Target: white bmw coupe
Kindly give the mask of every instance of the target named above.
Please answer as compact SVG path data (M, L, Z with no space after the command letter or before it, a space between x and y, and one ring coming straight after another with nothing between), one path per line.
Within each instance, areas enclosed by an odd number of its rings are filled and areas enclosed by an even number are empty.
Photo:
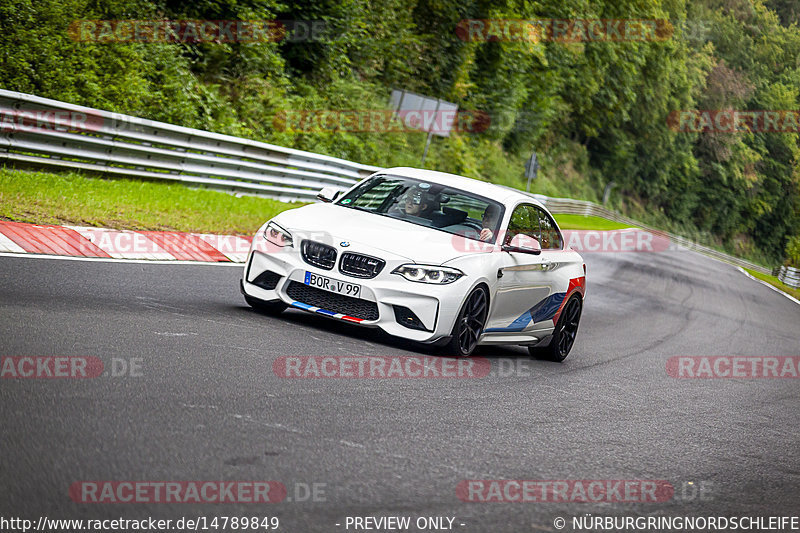
M532 355L561 362L572 348L579 325L585 291L585 265L579 253L565 248L561 230L545 207L531 196L512 189L451 174L408 168L393 168L379 171L341 194L329 187L317 196L322 202L282 212L259 229L252 242L240 287L248 304L261 311L274 314L290 307L365 326L378 327L391 335L444 347L449 354L469 356L478 345L509 344L527 346Z

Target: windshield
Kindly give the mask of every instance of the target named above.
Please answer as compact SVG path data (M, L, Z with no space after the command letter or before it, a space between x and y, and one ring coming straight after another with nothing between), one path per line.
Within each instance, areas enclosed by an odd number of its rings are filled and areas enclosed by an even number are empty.
M388 175L379 175L365 181L341 198L337 203L342 206L366 211L381 215L399 219L415 224L489 243L495 243L504 209L501 203L462 190L410 178Z

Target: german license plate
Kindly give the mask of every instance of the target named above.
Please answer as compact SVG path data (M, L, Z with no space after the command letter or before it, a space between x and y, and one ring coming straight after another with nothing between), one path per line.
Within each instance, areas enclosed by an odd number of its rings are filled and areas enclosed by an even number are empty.
M309 286L313 287L350 297L361 298L361 286L353 283L338 280L306 271L305 276L304 283Z

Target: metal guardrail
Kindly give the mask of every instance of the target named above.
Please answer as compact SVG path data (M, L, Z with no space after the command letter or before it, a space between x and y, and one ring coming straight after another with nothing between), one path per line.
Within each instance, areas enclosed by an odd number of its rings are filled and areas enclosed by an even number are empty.
M778 278L781 282L791 287L796 288L800 288L800 269L792 267L785 266L781 266L779 271Z
M245 139L128 116L0 89L0 164L88 171L108 176L177 181L190 185L237 191L291 201L313 201L321 187L333 186L343 189L381 169L341 159ZM654 229L591 202L532 194L554 213L596 216L635 226L668 236L672 242L723 261L767 274L771 273L768 269L699 244L685 238Z
M380 169L345 160L221 134L213 133L85 107L7 90L0 90L0 162L17 166L28 166L89 171L110 176L179 181L185 184L237 191L271 197L286 201L312 201L321 187L334 186L345 188Z

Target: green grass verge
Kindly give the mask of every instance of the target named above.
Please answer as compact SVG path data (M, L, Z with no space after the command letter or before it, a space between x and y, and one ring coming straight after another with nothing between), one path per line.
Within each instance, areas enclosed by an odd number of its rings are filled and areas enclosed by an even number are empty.
M628 224L624 224L594 216L588 216L565 214L554 214L555 219L561 229L580 230L612 230L628 228L633 226Z
M745 268L744 270L757 279L764 281L774 286L782 291L791 295L797 299L800 299L800 290L788 286L781 282L777 277L763 274L762 273Z
M64 224L140 230L165 230L227 234L252 234L268 219L282 211L303 205L250 196L237 197L224 192L202 189L191 189L181 184L157 181L91 178L75 173L57 174L0 168L0 219L41 224Z

